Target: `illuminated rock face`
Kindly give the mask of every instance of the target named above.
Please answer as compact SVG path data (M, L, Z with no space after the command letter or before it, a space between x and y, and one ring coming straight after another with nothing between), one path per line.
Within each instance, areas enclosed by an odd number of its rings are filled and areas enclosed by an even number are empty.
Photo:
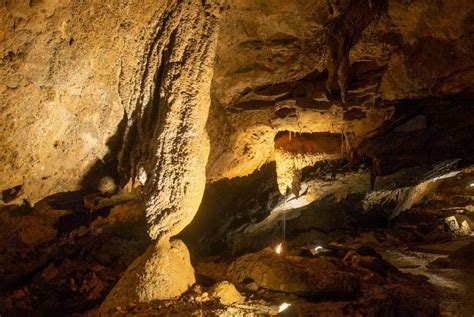
M472 7L469 0L455 3L423 1L359 1L371 9L365 13L351 6L338 7L321 0L291 3L262 0L232 0L219 6L215 3L185 4L175 1L143 1L106 5L99 1L86 4L39 2L10 3L2 6L2 36L4 51L0 68L4 78L0 90L3 102L0 188L9 202L19 202L26 198L31 204L50 194L92 186L107 192L113 191L132 177L141 176L150 205L158 209L182 210L190 219L201 197L203 178L211 181L248 175L267 163L275 160L274 138L279 132L343 134L344 147L349 154L372 131L382 126L393 114L392 101L454 95L467 96L472 90ZM327 95L327 86L331 40L328 36L328 22L348 10L347 15L365 22L351 40L347 73L347 102L343 106L338 95ZM169 230L159 225L159 213L150 213L151 233L154 238L167 230L169 235L179 232L182 226ZM207 121L211 149L205 175L202 169L206 164L207 144L203 124ZM224 14L220 24L222 31L217 39L217 16L222 7ZM403 128L406 133L417 133L419 123ZM169 188L174 190L159 197L152 191ZM334 32L335 42L344 34L342 25L340 32ZM208 108L212 98L209 119Z
M256 1L231 1L222 22L222 34L217 45L217 59L212 89L213 101L208 126L212 148L207 169L207 179L214 181L226 177L231 178L249 175L266 163L275 160L272 141L279 132L309 133L318 132L344 134L349 149L355 148L368 133L378 128L393 115L392 102L413 100L412 107L416 108L417 99L454 95L467 96L472 94L473 66L472 41L469 34L472 30L472 2L460 1L455 4L444 0L435 5L428 0L413 2L390 0L365 28L359 39L349 39L354 42L349 54L350 65L347 78L347 101L343 108L339 96L326 96L328 60L328 46L340 39L326 38L331 11L327 6L328 1L311 0L306 2ZM363 8L370 2L380 5L382 1L345 1L340 3L360 3Z
M221 7L218 2L188 1L151 1L124 4L115 3L110 7L99 2L85 6L70 4L46 4L26 3L22 5L10 4L1 9L6 16L5 32L17 42L5 58L9 59L8 65L2 65L11 82L5 84L2 92L6 105L3 121L13 125L5 131L1 187L10 202L26 199L33 203L48 194L93 186L108 196L127 184L129 189L140 185L141 196L145 203L149 236L157 242L156 250L148 252L120 282L137 286L127 290L131 294L118 293L116 301L125 300L129 295L142 301L180 296L195 281L187 249L181 241L177 255L173 256L162 247L170 237L177 234L192 220L200 204L206 181L205 169L209 152L209 142L205 126L210 105L210 91ZM191 273L177 276L175 264L179 262ZM23 24L31 34L15 30ZM44 52L56 50L51 56ZM29 113L25 106L35 109ZM84 33L84 25L91 29ZM163 271L155 275L157 267ZM115 40L110 39L111 32Z
M179 240L175 240L170 242L164 241L156 246L150 246L146 252L132 263L104 302L101 307L101 313L106 314L114 310L118 306L126 307L131 302L149 302L155 300L160 300L179 297L178 296L187 291L189 287L195 283L194 270L190 263L190 257L189 252L183 242Z
M259 287L290 293L295 293L316 296L352 297L359 287L359 281L357 276L343 272L337 272L341 265L335 261L326 261L322 258L309 260L288 256L278 255L272 250L265 249L257 253L248 254L239 258L229 266L227 273L234 281L241 282L248 278L254 280ZM311 267L318 268L317 270L311 271Z
M115 158L106 154L120 147L120 122L134 105L128 101L142 75L140 71L148 43L156 29L153 22L164 12L165 6L157 5L155 1L137 1L126 6L116 2L110 5L97 1L82 4L69 2L47 1L13 1L0 7L2 17L1 32L2 52L0 96L3 102L1 114L1 150L0 189L4 190L18 185L22 186L17 202L26 199L32 203L50 194L80 189L87 173L95 166L107 166L104 176L114 170Z
M329 160L334 160L342 157L342 135L326 133L300 134L297 133L292 136L291 132L279 134L275 137L275 156L277 179L279 190L282 195L285 195L288 189L296 196L300 193L301 175L303 168L311 166L320 161Z
M330 230L345 225L346 215L380 214L383 220L392 218L434 193L442 177L454 177L474 160L473 126L474 12L471 0L447 1L362 0L342 1L315 0L301 1L257 0L198 1L162 0L102 1L92 0L86 3L70 1L7 1L0 6L0 75L1 120L0 139L0 190L2 203L25 203L26 209L51 194L94 189L106 198L119 192L135 193L144 202L148 234L157 247L179 233L192 221L201 203L207 214L190 230L234 252L267 245L278 230L283 212L298 231L316 227ZM54 240L69 223L59 216L44 220L36 215L21 234L20 241L29 246ZM146 301L180 295L193 280L190 269L182 285L168 294L148 289L159 283L145 278L134 296ZM93 218L95 201L86 195L79 218ZM152 276L155 261L137 263ZM8 224L10 213L0 219ZM149 251L148 258L160 255ZM189 256L183 260L189 269ZM132 274L134 283L140 279Z
M218 16L220 7L215 4L206 6L197 1L186 3L176 1L163 15L157 26L156 36L150 44L148 55L145 63L142 83L146 88L141 88L135 100L136 106L127 124L123 146L119 156L119 169L124 180L140 178L143 183L142 195L147 205L147 219L149 223L149 233L152 239L159 239L176 235L192 220L200 203L206 182L205 169L209 152L208 136L205 128L210 104L210 89L213 71L214 52L218 28Z
M177 234L192 218L200 202L206 180L205 169L209 148L205 125L210 104L210 90L220 7L217 3L205 4L199 1L184 3L177 1L139 2L123 5L115 3L111 8L99 2L86 6L67 4L10 4L3 7L5 40L14 39L15 44L7 49L2 70L10 81L3 84L2 95L5 105L2 121L9 125L2 133L2 190L7 190L9 202L25 199L32 203L54 192L68 191L91 186L109 194L132 178L140 176L144 184L144 198L147 202L150 235L155 238ZM16 29L23 25L27 33ZM86 24L89 31L83 32Z

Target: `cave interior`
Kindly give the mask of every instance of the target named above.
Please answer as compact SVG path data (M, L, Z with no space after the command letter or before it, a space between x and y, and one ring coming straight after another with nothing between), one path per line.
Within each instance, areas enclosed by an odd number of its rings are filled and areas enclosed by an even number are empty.
M0 118L0 316L447 316L474 316L474 3L470 0L191 0L91 1L5 0L0 5L0 95L2 99Z

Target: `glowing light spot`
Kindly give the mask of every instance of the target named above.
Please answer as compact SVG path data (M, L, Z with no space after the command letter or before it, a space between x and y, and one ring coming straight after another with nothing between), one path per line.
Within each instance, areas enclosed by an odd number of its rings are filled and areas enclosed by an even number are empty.
M282 243L278 244L279 245L275 248L275 252L278 254L281 254L282 248Z
M474 187L474 183L472 183L468 186L473 187Z
M316 248L315 246L315 252L317 253L321 253L319 252L323 251L323 247L321 246L317 246Z
M286 303L282 303L279 307L278 313L282 312L287 309L287 308L291 306L291 304Z

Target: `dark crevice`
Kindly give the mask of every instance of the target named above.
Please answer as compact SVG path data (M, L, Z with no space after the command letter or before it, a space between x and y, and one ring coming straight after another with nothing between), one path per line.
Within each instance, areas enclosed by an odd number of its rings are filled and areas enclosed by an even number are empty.
M12 201L20 195L23 185L18 185L11 188L6 189L1 192L1 201L2 199L4 203L8 203Z

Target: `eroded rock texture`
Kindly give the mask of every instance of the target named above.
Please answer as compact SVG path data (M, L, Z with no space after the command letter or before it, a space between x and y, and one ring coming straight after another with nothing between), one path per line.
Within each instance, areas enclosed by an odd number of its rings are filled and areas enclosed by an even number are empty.
M105 315L114 310L118 306L126 306L128 303L137 301L142 302L148 302L155 300L167 299L177 297L188 290L189 287L195 283L194 270L190 263L190 256L186 247L182 241L178 240L170 241L163 241L156 246L151 245L146 252L132 263L101 306L100 312Z
M146 60L142 67L143 79L135 89L139 94L135 97L136 107L128 124L124 146L121 153L119 167L125 179L132 178L132 182L136 179L144 185L143 196L147 203L147 215L150 226L149 235L154 239L177 234L192 220L201 200L206 180L205 169L209 148L205 125L210 104L210 87L212 76L215 43L218 29L217 16L221 8L215 4L206 6L199 2L182 3L178 1L170 4L157 22L154 38L149 44Z
M132 3L116 2L108 4L98 1L87 3L78 3L67 1L14 1L2 3L1 10L1 94L2 98L1 189L5 190L18 185L22 187L18 199L26 199L33 203L46 196L54 193L79 189L85 177L95 164L113 166L114 157L107 157L108 145L114 147L113 137L118 131L126 110L132 106L128 103L133 87L129 84L140 79L139 66L145 53L146 42L153 34L153 22L165 8L153 1Z
M339 3L320 0L297 2L235 0L224 3L184 3L173 1L105 4L99 3L85 4L33 2L4 3L3 7L2 94L4 102L2 140L2 198L9 202L27 200L31 203L52 193L93 186L105 192L114 192L131 178L133 183L143 182L149 206L150 233L154 237L177 234L191 218L199 203L205 178L211 181L248 175L275 158L275 138L278 133L329 133L341 135L341 154L352 157L358 146L397 112L399 102L405 100L410 117L425 116L416 124L398 129L414 140L424 124L438 128L430 119L428 110L418 113L416 109L438 103L443 96L447 108L451 107L451 96L465 99L462 111L469 111L472 89L472 2L465 0L454 4L448 1L347 1ZM211 149L205 177L203 168L208 153L204 128L212 95L212 107L207 125ZM473 125L468 118L451 138L468 145L463 135ZM223 8L222 31L217 40L217 16ZM379 160L375 160L375 172L383 168ZM340 79L338 87L334 87L335 76ZM340 90L333 95L325 90ZM368 157L374 154L365 146Z
M4 4L5 28L13 42L4 42L8 54L4 58L4 68L10 81L18 77L18 82L3 89L8 101L5 122L26 122L31 115L20 108L35 101L41 105L34 123L45 124L45 129L33 125L29 131L16 126L4 130L7 137L5 153L3 201L12 202L26 200L27 204L53 192L94 187L105 195L110 195L127 185L128 191L138 186L145 204L149 236L158 241L156 250L152 247L121 281L115 293L119 291L122 283L136 283L138 287L125 290L141 301L179 296L195 281L186 247L182 244L179 256L170 256L162 246L168 243L168 238L180 232L192 219L199 205L206 181L205 170L209 148L205 125L208 115L215 46L218 28L218 17L222 8L219 2L189 1L150 1L150 3L115 3L111 5L49 4L37 3ZM43 38L48 45L55 39L55 54L50 59L39 62L37 71L48 70L43 79L32 74L33 70L26 67L48 48L36 43L35 35ZM172 278L178 257L190 270L188 275L174 277L182 280L180 285ZM123 31L118 42L109 46L108 24L112 24ZM92 22L90 33L83 38L67 36L85 24ZM78 88L76 92L66 91L63 97L56 91L61 86ZM10 133L25 133L24 156L19 155L22 136ZM49 21L45 26L29 23L28 18L35 21L41 17ZM95 16L93 21L74 15L83 11ZM54 149L64 147L57 158L50 155L49 145ZM104 117L94 117L95 109L102 107ZM75 120L66 121L58 113L75 116ZM40 99L43 87L47 90L49 100ZM83 120L90 129L83 134L80 127ZM157 267L161 267L163 274L150 277ZM103 70L107 80L93 78ZM50 115L45 107L61 107ZM57 137L65 138L68 143L60 141L48 144ZM37 95L22 95L34 88ZM96 211L96 202L91 202L90 212ZM88 100L87 88L95 89ZM23 240L36 239L24 233ZM62 173L49 174L51 169L57 169ZM63 64L71 54L73 58L67 65ZM90 67L84 70L81 59ZM30 138L32 131L42 131ZM20 28L22 23L32 30ZM21 72L12 74L17 66ZM53 166L58 162L68 166ZM127 292L121 299L125 300L129 297ZM30 160L37 152L40 157ZM71 94L78 96L70 101ZM74 148L75 141L81 150ZM71 134L60 135L65 130ZM90 53L84 57L82 51ZM101 58L100 52L108 57ZM169 282L161 281L164 276ZM136 12L134 6L141 6ZM53 238L56 232L49 233Z
M182 295L195 280L186 245L172 238L180 233L193 255L234 254L263 249L287 238L289 248L317 242L356 244L346 232L357 233L373 245L430 242L471 234L473 205L474 117L474 7L471 0L344 0L226 0L63 1L22 1L3 1L0 5L0 122L0 192L1 254L0 274L5 281L0 299L9 312L29 313L37 308L40 314L54 310L63 299L61 291L70 298L63 313L83 311L100 303L122 275L110 298L110 308L130 299L144 302ZM347 250L351 259L326 260L284 257L271 260L257 252L239 257L226 278L245 285L247 277L254 280L251 289L266 288L272 292L287 291L303 297L317 294L353 296L363 287L353 280L374 276L360 270L365 261L378 262ZM377 276L364 293L381 299L372 311L369 302L307 304L298 308L300 312L390 314L412 314L410 304L395 312L395 306L418 294L411 288L416 278L380 291ZM136 244L117 238L121 251L105 242L110 236L126 233L132 222L141 228L128 238L141 237ZM276 274L270 283L260 275L275 262L283 277ZM438 304L423 300L410 302L436 315ZM331 274L308 271L307 266L323 263ZM459 261L460 254L434 263L452 265ZM126 266L148 246L148 251L122 274ZM417 220L408 225L397 219L412 216ZM172 286L166 276L175 276L181 283ZM437 220L427 221L417 213L428 213ZM241 267L258 262L253 273ZM68 244L74 245L72 254L63 252ZM52 300L38 295L44 288ZM232 287L235 302L243 300ZM136 207L119 212L124 204ZM143 237L146 229L153 243ZM184 272L177 272L178 261ZM200 302L209 297L199 294ZM110 269L116 258L120 263ZM215 299L220 297L217 285Z
M369 132L381 126L394 112L393 103L402 100L413 104L412 109L418 108L416 100L431 97L450 96L472 96L472 9L471 1L460 1L455 4L448 1L420 1L412 2L391 0L384 3L380 1L341 1L341 11L335 13L325 1L312 1L285 3L278 1L234 1L222 22L222 34L232 34L221 38L218 42L213 90L214 102L208 125L212 149L208 166L208 178L213 181L222 178L249 175L274 157L273 139L278 132L310 133L319 132L344 134L348 150L354 149ZM325 93L331 61L328 55L334 42L343 41L352 43L347 68L347 100L343 107L339 98ZM350 27L342 20L360 18L366 27L352 32L361 34L344 34ZM334 28L334 40L329 36L332 13L340 15L342 26ZM360 10L359 7L373 6L371 10ZM361 6L342 5L356 2Z
M291 298L291 294L299 294L307 300L293 300L293 314L297 316L329 316L360 315L401 316L407 315L434 316L438 314L438 300L433 290L421 277L404 274L383 260L372 250L371 255L364 255L354 251L350 251L342 258L333 255L314 258L291 255L277 255L270 249L244 255L227 265L221 265L225 276L240 284L254 284L260 289L259 294L264 297L267 290L275 290L284 293L283 298ZM199 265L197 269L204 275L214 278L220 279L220 271L205 262Z

